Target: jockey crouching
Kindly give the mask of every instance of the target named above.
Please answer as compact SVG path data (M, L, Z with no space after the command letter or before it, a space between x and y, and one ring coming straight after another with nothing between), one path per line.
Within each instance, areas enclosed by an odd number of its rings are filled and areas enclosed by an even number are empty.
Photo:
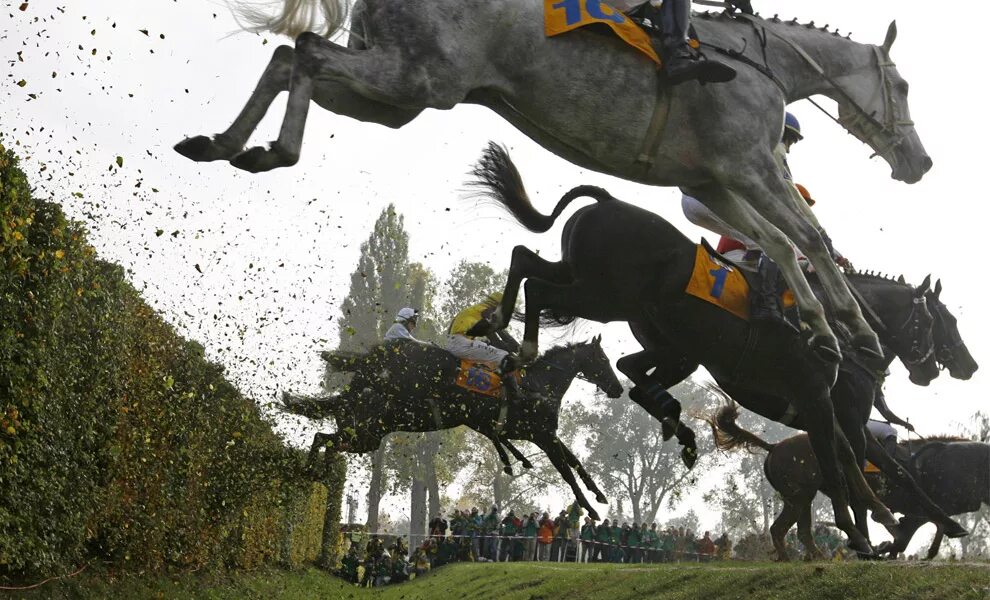
M445 349L458 358L487 364L497 370L510 405L522 406L523 395L515 377L510 374L519 367L518 357L508 351L485 342L477 338L485 335L491 339L497 336L500 342L512 346L515 350L516 342L506 335L501 335L495 331L489 319L502 301L503 293L495 292L486 297L482 302L464 309L454 317L448 330Z
M660 30L661 38L663 67L669 83L675 85L692 80L697 80L702 83L728 82L736 77L736 70L720 61L708 59L689 43L689 34L691 11L691 0L651 0L647 2L640 0L609 0L609 4L623 13L642 19L648 19L655 29ZM729 1L732 6L750 14L753 12L749 0Z

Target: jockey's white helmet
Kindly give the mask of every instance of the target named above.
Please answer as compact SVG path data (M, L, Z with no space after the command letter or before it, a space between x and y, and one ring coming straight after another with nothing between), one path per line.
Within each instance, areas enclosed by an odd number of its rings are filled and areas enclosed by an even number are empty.
M395 320L397 322L406 322L410 320L415 320L418 316L418 310L408 307L404 307L398 311Z

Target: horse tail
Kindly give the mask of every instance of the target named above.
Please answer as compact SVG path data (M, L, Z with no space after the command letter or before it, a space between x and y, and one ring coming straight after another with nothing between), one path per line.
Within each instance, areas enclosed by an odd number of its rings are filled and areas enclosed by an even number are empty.
M342 29L350 11L350 2L346 0L283 0L281 13L273 16L263 7L239 2L235 4L234 14L238 21L243 21L242 27L247 30L257 32L266 31L294 38L304 32L313 32L328 38L332 37Z
M770 452L775 446L752 433L740 427L736 421L739 414L739 406L731 400L727 403L723 404L717 412L707 420L712 430L714 439L717 447L722 450L733 450L740 447L759 448Z
M525 189L521 176L509 156L505 147L490 141L477 164L471 172L476 181L469 182L469 186L479 188L479 195L495 200L511 213L523 226L533 232L542 233L550 229L557 218L570 202L576 198L586 196L601 202L615 199L605 190L596 186L584 185L576 187L564 194L550 215L543 215L534 208Z

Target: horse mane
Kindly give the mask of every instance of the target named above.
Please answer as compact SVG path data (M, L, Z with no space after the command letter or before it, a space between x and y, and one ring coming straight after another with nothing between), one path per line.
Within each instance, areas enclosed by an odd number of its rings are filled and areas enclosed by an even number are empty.
M903 275L895 277L895 276L877 271L868 270L866 271L856 271L846 272L847 276L865 279L891 281L889 282L899 283L911 287L906 281L903 281Z
M968 442L973 440L952 434L938 434L936 435L927 436L923 438L923 442Z
M580 342L573 342L557 345L547 350L542 354L543 358L553 358L558 354L565 351L570 350L576 347L587 345L588 341L582 341Z
M819 31L834 37L852 40L851 36L851 32L843 36L837 27L834 31L829 31L830 24L826 24L820 27L816 25L813 20L807 23L801 23L795 18L788 20L781 19L777 13L771 18L763 17L760 13L756 13L755 16L769 23L781 24L793 27L801 27L810 30ZM727 10L725 11L706 11L697 13L693 16L703 19L725 21L729 20L738 21L739 17Z

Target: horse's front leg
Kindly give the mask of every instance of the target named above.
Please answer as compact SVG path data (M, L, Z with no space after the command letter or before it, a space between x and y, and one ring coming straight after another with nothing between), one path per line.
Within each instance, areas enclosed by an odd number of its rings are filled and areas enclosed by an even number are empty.
M230 127L224 132L211 137L201 135L186 139L175 145L174 149L179 153L195 161L229 160L241 152L253 132L278 94L289 89L294 59L292 46L282 45L275 49L270 62L245 106Z
M523 279L530 278L537 278L561 284L566 284L572 282L572 277L569 266L565 263L548 261L524 246L519 245L513 249L509 272L501 303L493 315L491 320L493 325L496 329L504 329L510 321L514 312L520 285Z
M532 441L544 452L558 472L571 488L580 506L587 510L589 515L595 521L599 520L597 512L588 502L579 486L573 473L563 452L551 436L537 436Z
M510 460L497 433L493 430L486 428L477 430L490 440L494 447L500 460L503 465L503 470L506 474L511 475L513 474Z
M596 501L602 504L607 503L607 498L600 490L590 475L585 469L578 458L572 452L556 434L554 437L556 443L561 450L569 466L576 470L579 476L590 491L596 495Z
M771 259L777 264L793 293L800 310L801 320L813 333L810 343L820 358L828 364L838 363L841 359L837 338L828 325L823 307L813 292L798 264L792 248L785 234L747 203L749 196L742 198L723 186L716 183L686 190L722 219L758 244Z
M775 224L797 246L813 265L823 285L823 289L831 304L837 320L846 326L851 333L853 347L879 359L883 354L876 334L865 320L858 304L849 289L848 284L832 257L823 238L823 231L804 200L796 192L792 184L779 175L779 171L771 171L776 174L760 180L756 179L748 180L744 183L744 196L756 210L769 221Z

